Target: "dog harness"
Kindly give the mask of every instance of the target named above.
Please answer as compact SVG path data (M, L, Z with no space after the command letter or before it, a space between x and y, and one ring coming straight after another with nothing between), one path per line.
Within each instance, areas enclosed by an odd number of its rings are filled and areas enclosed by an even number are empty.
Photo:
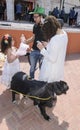
M21 93L11 89L9 90L12 91L18 94L22 94L23 96L27 96L27 97L36 99L46 101L52 98L51 96L47 98L43 98L32 95L27 95L26 93L26 95Z

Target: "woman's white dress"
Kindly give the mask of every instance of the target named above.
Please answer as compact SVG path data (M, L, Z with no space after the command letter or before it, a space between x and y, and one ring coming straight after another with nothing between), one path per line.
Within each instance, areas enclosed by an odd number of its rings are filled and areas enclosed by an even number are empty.
M4 64L1 78L1 83L5 84L7 86L5 87L10 87L10 84L12 77L15 73L20 71L20 66L19 59L17 59L11 63L8 63L7 58Z
M51 82L63 80L64 70L64 64L66 53L67 46L68 40L68 39L67 35L65 31L63 31L63 34L59 34L58 36L58 34L51 38L51 39L47 46L47 49L44 49L44 47L41 51L41 53L44 57L40 72L39 76L39 80L44 81Z

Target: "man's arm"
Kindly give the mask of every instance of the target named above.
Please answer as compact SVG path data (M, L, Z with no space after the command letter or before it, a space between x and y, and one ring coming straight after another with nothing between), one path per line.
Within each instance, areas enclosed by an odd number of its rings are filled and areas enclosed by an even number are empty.
M30 38L26 40L26 44L28 44L34 41L35 37L35 34L32 34L34 35Z

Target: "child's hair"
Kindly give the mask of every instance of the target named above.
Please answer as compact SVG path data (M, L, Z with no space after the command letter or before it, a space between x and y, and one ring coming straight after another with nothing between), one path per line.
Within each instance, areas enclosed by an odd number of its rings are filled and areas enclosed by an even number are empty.
M1 43L1 52L5 53L5 51L9 48L11 48L12 44L12 38L9 34L5 34L2 38Z

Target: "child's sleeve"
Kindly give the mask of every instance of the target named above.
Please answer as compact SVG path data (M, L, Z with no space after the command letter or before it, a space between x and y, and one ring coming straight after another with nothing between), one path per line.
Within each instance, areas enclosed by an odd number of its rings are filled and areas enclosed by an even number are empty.
M29 50L29 45L26 44L22 42L21 41L20 46L17 51L16 54L17 55L21 56L26 55L27 51L28 48Z

